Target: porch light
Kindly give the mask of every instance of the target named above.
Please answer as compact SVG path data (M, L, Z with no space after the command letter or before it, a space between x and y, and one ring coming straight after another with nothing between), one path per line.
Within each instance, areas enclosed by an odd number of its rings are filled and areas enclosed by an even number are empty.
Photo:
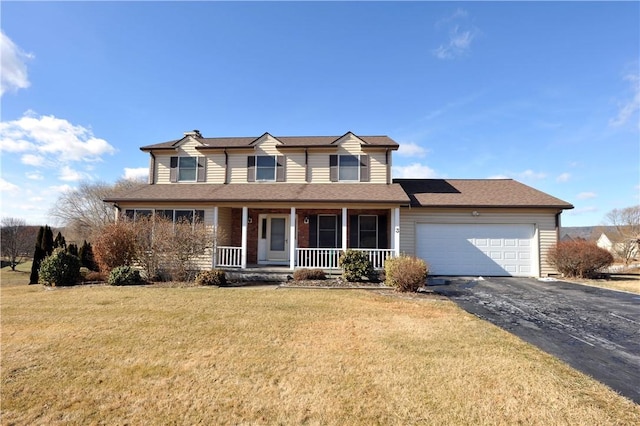
M250 215L247 220L247 223L250 224L252 223L252 218Z
M305 216L303 220L304 225L305 224L309 224L309 217L307 216Z
M480 215L480 214L478 211L474 211L470 214L472 214L472 216L476 217Z

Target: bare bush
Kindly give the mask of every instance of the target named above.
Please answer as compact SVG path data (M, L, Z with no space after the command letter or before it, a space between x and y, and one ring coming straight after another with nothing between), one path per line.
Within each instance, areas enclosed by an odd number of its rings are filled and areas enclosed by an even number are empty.
M136 246L137 236L136 231L132 223L125 220L105 225L95 239L93 249L95 258L100 270L106 273L119 266L133 265L137 257L136 250Z
M594 277L603 269L613 264L614 260L613 255L606 250L599 247L595 243L582 240L559 242L549 250L547 255L548 263L554 266L559 272L568 277L587 278Z
M428 274L428 266L424 260L418 258L403 255L395 258L390 258L385 261L385 282L390 286L396 288L396 290L404 292L415 292L419 288L424 285Z

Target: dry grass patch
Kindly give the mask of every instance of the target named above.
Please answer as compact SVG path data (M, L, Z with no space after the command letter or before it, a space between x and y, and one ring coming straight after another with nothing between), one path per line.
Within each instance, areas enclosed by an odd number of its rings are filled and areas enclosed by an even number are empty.
M587 285L615 290L627 291L633 293L640 294L640 273L635 273L633 274L613 274L609 277L604 279L582 279L570 280L575 282Z
M448 301L429 299L401 299L389 294L354 291L248 289L244 288L169 288L88 286L48 290L40 286L2 284L2 424L345 424L637 424L640 420L640 408L605 387L499 329L468 315Z

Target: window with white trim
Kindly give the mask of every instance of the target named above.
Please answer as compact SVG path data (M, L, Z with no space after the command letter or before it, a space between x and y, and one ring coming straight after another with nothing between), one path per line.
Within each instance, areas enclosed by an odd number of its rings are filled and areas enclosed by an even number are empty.
M360 169L360 161L358 155L338 155L338 181L359 181L360 179L359 173Z
M131 220L138 220L144 217L149 218L153 216L166 219L174 223L182 222L203 224L204 220L204 210L188 209L175 210L151 209L127 209L123 212L125 217Z
M276 170L277 162L275 156L263 155L256 155L255 181L276 181Z
M178 181L183 182L195 182L197 179L197 171L198 163L196 157L178 157Z
M338 223L336 215L318 215L317 224L318 227L317 234L318 241L317 248L334 248L338 247Z
M378 242L378 216L374 215L360 215L358 218L358 230L359 248L377 248Z

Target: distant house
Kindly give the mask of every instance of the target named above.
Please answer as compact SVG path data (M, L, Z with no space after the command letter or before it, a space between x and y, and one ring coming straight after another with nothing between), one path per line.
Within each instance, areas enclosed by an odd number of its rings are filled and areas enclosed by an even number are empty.
M634 239L626 239L618 234L617 232L613 231L614 232L601 233L596 242L598 246L608 251L617 257L627 260L638 257L638 238Z
M358 136L351 132L338 136L275 137L268 133L255 137L204 138L197 130L175 140L141 147L150 157L149 184L115 194L104 200L114 204L120 214L133 220L140 215L159 214L173 220L201 218L207 225L225 228L224 239L216 242L216 247L202 258L201 267L244 268L263 265L281 265L289 268L338 268L338 255L347 249L361 250L367 254L377 268L381 268L386 258L405 253L423 258L429 263L431 275L482 275L545 276L556 272L546 261L547 250L558 241L561 213L573 205L513 180L391 179L392 155L400 146L388 136Z

